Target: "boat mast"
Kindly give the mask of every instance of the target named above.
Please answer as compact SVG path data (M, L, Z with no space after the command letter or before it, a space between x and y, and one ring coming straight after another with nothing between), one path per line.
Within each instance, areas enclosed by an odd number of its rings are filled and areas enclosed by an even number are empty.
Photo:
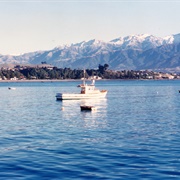
M84 70L84 76L83 81L83 85L85 85L85 68Z

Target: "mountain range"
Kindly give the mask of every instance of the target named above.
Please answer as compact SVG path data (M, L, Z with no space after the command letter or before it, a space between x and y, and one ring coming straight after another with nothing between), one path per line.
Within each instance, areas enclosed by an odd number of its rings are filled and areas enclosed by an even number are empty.
M109 64L109 69L118 70L142 70L146 69L155 70L173 70L175 71L180 69L180 34L173 35L167 36L163 38L147 34L140 34L138 35L132 35L124 37L117 38L112 40L108 42L103 41L94 39L89 41L83 41L79 43L67 45L56 47L52 50L32 52L17 56L7 55L0 55L0 64L8 63L19 64L41 64L41 62L45 62L52 65L59 67L65 68L66 67L74 69L80 68L81 69L87 68L92 69L98 68L99 64Z

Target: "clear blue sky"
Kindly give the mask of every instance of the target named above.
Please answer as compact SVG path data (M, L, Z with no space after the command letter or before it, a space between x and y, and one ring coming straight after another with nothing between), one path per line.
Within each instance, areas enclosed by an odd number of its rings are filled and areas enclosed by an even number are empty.
M120 37L128 36L129 35L146 33L161 37L174 34L180 33L180 0L134 0L94 0L90 1L84 0L63 0L65 1L57 0L4 0L0 0L0 54L6 55L4 54L17 55L23 53L41 50L49 50L61 45L66 44L77 43L85 40L86 41L93 39L97 39L107 41Z

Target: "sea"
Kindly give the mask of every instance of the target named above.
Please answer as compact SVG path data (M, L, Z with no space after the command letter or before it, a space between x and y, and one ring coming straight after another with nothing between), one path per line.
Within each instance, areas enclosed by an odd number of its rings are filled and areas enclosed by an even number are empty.
M152 180L161 179L165 180L174 179L180 179L180 80L100 80L95 82L98 89L107 89L108 93L106 98L86 100L73 100L57 101L55 95L59 92L78 92L81 90L77 86L81 81L71 81L55 81L23 82L0 82L0 180L70 180L74 179L83 180L89 179L94 180L98 179L107 180L135 179ZM97 110L91 111L80 111L80 105L88 105L95 106ZM9 91L8 87L16 88Z

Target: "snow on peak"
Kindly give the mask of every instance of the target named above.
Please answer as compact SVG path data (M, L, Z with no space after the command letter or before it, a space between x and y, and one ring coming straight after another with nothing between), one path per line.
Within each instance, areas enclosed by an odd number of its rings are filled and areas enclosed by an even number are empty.
M143 39L148 37L152 35L146 34L140 34L138 35L140 39L141 37Z
M105 43L101 40L94 39L87 41L86 41L85 45L91 45L89 46L93 45L98 46L103 44Z
M161 45L163 40L161 39L163 38L159 38L152 35L146 34L139 34L135 35L132 35L124 37L122 37L115 39L109 42L116 44L114 45L118 45L125 49L126 48L132 47L138 49L142 49L140 48L146 49L155 47Z
M135 39L141 41L142 41L148 37L152 36L148 34L139 34L135 35L131 35L126 37L130 39Z
M175 34L177 35L170 35L163 38L164 42L164 43L169 44L176 43L180 43L180 34Z
M72 46L79 47L84 48L82 47L93 46L103 46L101 45L105 44L105 42L101 40L93 39L88 41L83 41L79 43L73 44L72 45Z
M164 43L171 44L174 42L174 38L171 34L170 36L167 36L163 38L164 42Z
M147 34L140 34L136 35L132 35L118 38L111 41L110 42L117 44L122 44L126 42L132 43L132 45L134 41L134 43L137 42L141 42L148 38L153 37L151 35Z
M101 52L105 53L109 51L113 51L115 49L120 49L118 48L125 49L133 48L134 49L145 50L153 48L160 46L164 44L171 44L175 42L180 42L180 34L173 35L167 36L163 38L154 36L146 33L147 34L141 34L131 35L114 39L108 42L96 39L92 39L87 41L83 41L78 43L67 45L67 44L54 48L54 52L61 51L61 56L64 52L65 54L69 53L73 55L77 56L77 54L81 54L82 52L88 54L97 52L97 53ZM48 54L49 57L53 56L51 55L53 54Z
M54 50L60 50L69 48L71 45L67 44L63 44L63 45L58 46L53 49Z

